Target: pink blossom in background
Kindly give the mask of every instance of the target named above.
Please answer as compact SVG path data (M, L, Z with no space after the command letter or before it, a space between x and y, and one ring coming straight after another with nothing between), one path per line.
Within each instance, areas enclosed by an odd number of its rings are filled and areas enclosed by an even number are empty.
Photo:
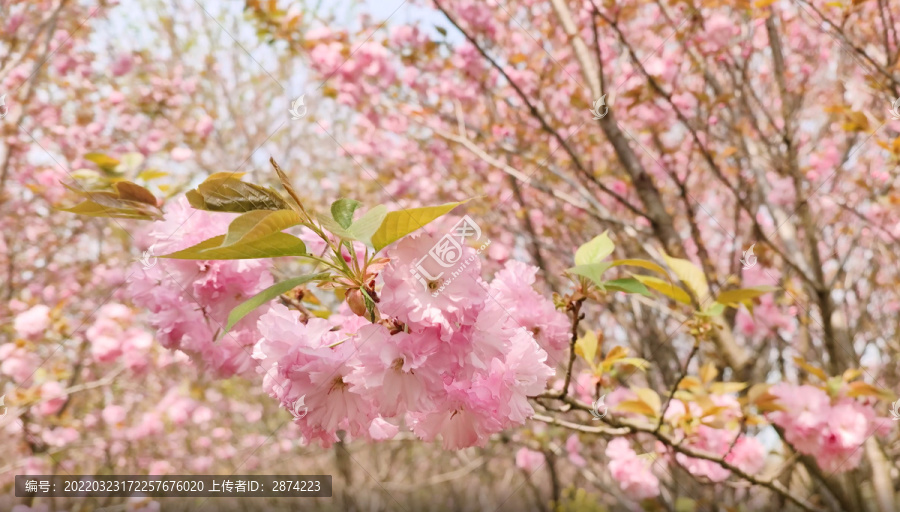
M612 440L607 444L606 455L609 459L608 464L611 474L627 497L637 501L658 496L660 492L658 479L650 470L650 463L639 458L630 445L628 440L620 437Z
M24 383L30 378L42 362L36 354L24 346L20 346L14 343L7 343L0 346L0 373L10 376L15 381L19 383Z
M711 1L694 10L687 2L513 2L502 7L476 0L422 2L393 14L369 6L250 1L227 7L178 4L178 17L137 2L4 2L0 95L7 94L0 149L0 396L13 414L0 418L0 489L11 489L12 474L161 474L253 472L355 476L345 496L334 495L334 508L366 507L377 479L400 500L420 481L428 483L424 508L466 509L457 497L477 497L482 508L500 491L507 509L577 509L579 502L603 510L759 509L796 500L834 512L854 508L856 496L831 492L814 479L793 478L783 493L747 480L745 473L766 480L795 451L884 511L896 508L895 425L887 413L897 389L895 334L900 268L893 257L900 234L896 84L887 75L897 71L896 2L760 2L751 10ZM197 211L181 196L211 172L246 173L246 180L284 193L265 159L275 156L313 216L328 216L330 202L344 196L394 211L472 199L449 216L386 247L349 297L311 283L302 309L273 298L224 334L228 312L272 283L328 266L300 258L212 261L166 259L161 256L222 235L238 214ZM570 280L574 248L607 229L616 246L609 260L643 258L669 268L613 266L603 279L628 279L633 271L696 287L661 251L691 260L716 298L726 290L765 286L775 290L725 307L724 320L687 360L698 331L679 327L680 317L712 320L653 288L647 298ZM122 178L147 187L166 215L161 223L65 213L80 189L106 189ZM600 360L616 346L651 362L637 371L611 362L598 369L576 353L570 380L566 370L572 333L597 332ZM485 238L462 248L458 263L440 267L429 255L462 211L477 219ZM81 503L0 496L0 510L31 511L81 510ZM666 406L658 436L638 432L659 422L658 414L616 410L624 401L642 399L651 388ZM827 385L793 384L795 354L829 373ZM736 380L767 384L781 411L746 402ZM137 497L102 500L103 507L148 512L166 509L158 501ZM336 266L366 264L365 244L355 240L335 251ZM329 243L307 227L292 227L311 253L331 260ZM597 78L615 122L591 122ZM377 315L359 317L358 286L371 283ZM288 122L287 105L304 92L313 117ZM130 153L144 157L138 169L114 169L107 163ZM850 354L832 353L834 331L853 341ZM508 478L524 471L539 477L513 491ZM587 409L601 395L610 411L601 421ZM755 242L757 264L744 269L740 254ZM674 382L686 384L677 399L667 400ZM679 454L675 445L710 456ZM584 316L573 327L574 304Z
M516 466L530 474L534 472L544 465L545 461L544 455L540 452L535 451L522 446L516 453L515 460Z
M122 407L117 405L110 405L103 409L101 416L102 416L104 422L111 426L117 426L121 424L126 420L127 414L126 410Z
M78 430L68 427L57 427L44 433L43 438L49 445L57 447L62 447L75 442L80 438L80 434Z
M756 438L744 436L741 436L735 443L729 454L725 458L726 461L734 465L746 473L751 474L757 474L762 471L765 465L765 455L766 451L764 447Z
M134 64L134 58L130 55L123 53L116 57L112 65L111 70L114 75L119 76L123 75L129 72L133 68Z
M50 322L50 307L40 304L32 307L26 311L18 314L14 319L13 326L19 336L26 338L33 338L43 333L49 328Z
M66 395L64 385L56 381L48 381L41 385L40 391L41 401L37 408L38 413L45 416L56 414L61 410L66 401Z
M583 467L587 465L587 462L581 454L583 447L577 434L572 434L566 439L565 448L570 462L577 467Z
M788 383L778 383L770 389L770 393L777 397L784 410L768 413L769 419L783 429L785 440L801 453L813 456L822 469L829 472L848 471L858 466L863 456L862 444L874 434L884 436L891 432L892 424L888 419L877 416L872 406L848 397L833 399L820 389L809 385L798 386Z
M179 162L183 162L189 159L193 156L193 152L191 149L183 147L178 147L171 150L171 156L174 161Z

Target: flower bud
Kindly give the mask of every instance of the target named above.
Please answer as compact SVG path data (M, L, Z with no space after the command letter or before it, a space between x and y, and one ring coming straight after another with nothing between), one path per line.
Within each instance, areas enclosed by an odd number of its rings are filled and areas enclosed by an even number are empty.
M348 305L353 313L359 316L365 317L367 314L367 310L364 297L359 289L352 289L347 292L346 299Z

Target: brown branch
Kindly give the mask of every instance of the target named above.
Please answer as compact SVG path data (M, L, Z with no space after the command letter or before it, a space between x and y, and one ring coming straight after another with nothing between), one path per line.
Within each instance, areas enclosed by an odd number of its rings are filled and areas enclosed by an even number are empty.
M681 382L686 378L691 361L698 351L699 349L699 338L695 338L695 342L686 360L681 373L678 379L673 386L661 411L659 421L654 431L658 433L663 424L665 415Z
M634 213L647 218L653 223L654 219L638 209L623 197L607 187L601 182L589 171L585 167L567 139L562 137L549 123L527 96L518 84L510 77L506 71L496 60L491 57L469 32L462 28L454 17L443 7L439 1L435 0L436 7L446 16L448 20L476 49L486 61L503 76L526 106L530 114L538 121L542 128L556 140L569 156L574 164L581 174L605 193Z
M568 389L571 381L572 371L576 357L575 348L578 337L578 328L580 320L585 317L581 312L582 305L585 299L581 298L576 300L571 304L572 318L572 325L570 345L570 355L567 367L563 388L557 398L560 399L565 399L568 393Z
M624 429L631 433L642 433L649 434L673 451L690 457L713 462L728 470L733 474L755 485L769 489L788 500L807 512L817 512L814 508L803 500L795 496L776 479L762 479L749 474L733 464L726 461L721 457L709 452L684 446L677 441L659 432L652 426L640 424L630 420L613 418L608 415L601 420L611 426L618 429ZM591 407L570 397L562 399L573 408L587 412L591 411Z

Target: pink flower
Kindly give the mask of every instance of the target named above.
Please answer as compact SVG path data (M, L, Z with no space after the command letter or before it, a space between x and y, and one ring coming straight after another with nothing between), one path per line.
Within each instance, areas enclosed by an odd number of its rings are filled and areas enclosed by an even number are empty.
M785 383L778 383L770 389L770 393L776 396L785 410L771 413L770 417L773 422L784 429L786 440L802 453L813 454L817 452L821 442L821 431L827 420L830 409L830 401L828 395L818 388L809 385L795 386Z
M34 373L41 364L41 359L33 352L14 343L7 343L0 346L0 373L8 375L14 380L20 383L25 383Z
M544 464L544 455L540 452L529 449L524 446L517 451L515 458L515 463L517 467L524 470L530 474L534 472Z
M433 441L437 435L441 436L444 449L460 449L473 446L484 446L492 433L499 432L502 428L500 422L495 419L491 413L489 407L485 407L486 402L475 393L462 390L460 386L455 389L448 390L448 397L451 405L440 411L421 415L411 414L413 431L422 439L426 441Z
M406 324L400 331L349 313L345 307L328 320L313 318L301 323L299 313L276 304L258 318L257 329L261 336L252 353L263 375L263 388L293 414L296 427L307 440L317 440L326 447L336 440L336 431L345 430L352 436L380 440L394 438L403 420L415 434L428 442L440 437L446 450L484 445L494 433L523 423L534 414L528 398L543 392L554 373L546 353L535 339L534 331L513 322L502 322L484 299L488 293L480 279L478 262L471 249L464 248L448 260L465 263L440 282L444 289L431 290L418 279L425 276L418 263L435 243L431 237L423 236L403 240L394 249L379 292L381 312ZM531 284L535 273L526 267L519 267L497 283L510 283L502 293L511 298L517 294L536 296ZM523 318L534 321L524 309ZM471 286L460 285L468 279Z
M692 448L715 454L725 455L736 434L729 430L712 428L705 425L700 425L695 433L688 438L687 445ZM714 482L720 482L726 480L730 475L730 471L715 462L703 459L693 458L681 453L676 453L675 458L679 464L685 468L692 474L696 476L704 477Z
M50 309L47 305L36 305L24 312L17 314L14 320L13 326L18 335L25 338L32 339L47 330L50 325Z
M111 67L111 70L114 76L120 76L130 72L134 65L134 59L131 55L123 53L116 57Z
M537 268L518 261L508 261L502 270L497 273L491 283L486 308L494 317L503 319L510 326L526 328L533 333L538 343L549 355L551 364L555 366L568 346L571 328L566 315L556 310L552 302L546 299L534 290Z
M771 420L784 430L784 438L801 453L813 456L822 469L829 472L847 471L856 468L861 461L863 451L861 447L867 438L876 433L885 434L889 432L885 419L877 417L872 406L848 397L839 398L834 405L825 392L812 386L796 386L786 383L779 383L769 391L779 398L779 403L786 409L768 414Z
M607 444L606 454L609 459L609 468L612 476L618 483L623 492L630 498L636 500L641 500L658 496L660 491L658 478L650 471L648 462L641 460L631 448L629 442L623 438L615 438Z
M163 475L168 474L174 471L176 469L167 461L162 460L152 461L148 467L148 475Z
M67 427L56 427L43 433L42 437L45 442L51 446L60 447L70 444L78 440L80 436L79 431L73 428Z
M824 436L826 448L833 447L840 450L854 450L860 447L868 435L868 421L865 415L858 410L860 406L855 403L846 402L833 407L827 419L827 432Z
M171 155L172 159L176 162L181 162L185 161L189 159L193 156L193 152L191 149L183 147L176 147L171 150Z
M44 416L48 416L53 415L60 411L66 401L66 395L64 387L58 381L47 381L40 387L41 402L37 407L38 413Z
M250 348L259 338L255 323L266 308L259 308L244 318L225 335L221 336L228 315L234 307L271 285L274 281L268 269L271 263L263 260L203 261L166 259L159 258L152 266L138 269L130 281L134 304L150 311L150 323L157 331L157 338L164 347L185 352L196 362L220 377L249 373L255 367ZM225 233L233 215L193 210L184 197L168 205L164 221L155 223L145 236L153 254L158 255L176 251Z
M379 441L388 440L394 438L397 434L400 428L380 417L373 420L369 427L368 432L369 436L372 440Z
M429 358L436 353L440 340L436 329L425 330L421 333L408 333L402 332L392 335L382 326L369 324L358 331L362 341L358 355L360 363L348 377L347 381L352 384L351 390L369 398L378 404L381 414L391 416L411 410L418 411L432 408L433 394L438 393L444 388L439 366L428 364Z
M878 428L870 423L876 418L869 408L852 399L844 399L832 408L827 421L827 425L821 434L821 449L814 455L819 465L825 470L831 472L846 471L856 468L861 461L863 452L862 445L868 437L875 433Z
M117 427L122 425L127 417L127 413L123 407L116 405L110 405L103 409L101 414L105 423L112 427Z
M582 445L577 434L572 434L567 439L565 445L570 462L577 467L584 467L587 463L580 453L582 449Z
M366 332L352 333L331 330L331 324L327 320L312 318L304 325L298 321L298 313L277 304L259 320L263 337L255 351L255 357L263 361L262 367L268 376L265 382L270 393L278 398L288 410L292 410L297 402L302 399L307 413L294 419L306 438L320 440L327 446L336 440L336 430L345 429L353 436L364 435L376 415L373 403L350 389L349 377L358 361L354 357L366 336L379 334ZM371 326L376 330L381 326Z
M459 325L472 325L487 295L486 286L480 278L480 262L474 250L468 247L452 247L442 254L445 261L453 261L449 268L444 268L428 253L441 241L427 234L420 234L407 237L399 242L387 255L392 259L382 274L385 285L382 291L379 306L381 312L418 328L441 326L441 339L447 340Z
M725 460L747 473L753 475L759 473L764 468L765 462L765 449L761 443L754 437L741 436L735 443L730 453L726 456Z
M534 411L526 397L537 395L544 391L548 379L554 374L554 370L546 365L547 355L537 344L531 334L523 329L517 329L509 341L510 346L505 360L493 359L489 379L498 379L501 383L500 391L502 399L501 406L498 411L501 416L515 424L520 424L533 415Z

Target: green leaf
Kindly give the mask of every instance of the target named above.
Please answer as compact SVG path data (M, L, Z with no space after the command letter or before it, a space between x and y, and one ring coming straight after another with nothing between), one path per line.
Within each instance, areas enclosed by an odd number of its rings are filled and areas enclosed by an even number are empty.
M456 207L469 201L470 199L463 201L428 207L401 210L388 213L381 224L374 233L371 238L372 245L377 251L419 229L436 219L448 213Z
M226 236L222 245L227 246L239 243L243 244L252 242L301 223L301 217L293 210L279 210L275 211L265 210L255 210L241 215L236 218L230 223Z
M330 217L322 215L317 215L318 220L322 227L326 230L338 237L347 240L353 240L355 239L349 230L342 227L337 221Z
M718 302L714 302L701 313L705 316L714 317L719 315L723 313L726 306Z
M377 205L368 211L350 226L349 231L356 240L363 241L368 245L372 245L372 237L379 229L388 214L387 208L383 205Z
M620 279L604 282L603 285L607 290L620 291L627 293L638 293L648 297L652 297L652 295L646 286L635 278L626 278L624 279Z
M662 267L654 262L642 259L621 259L621 260L612 260L612 266L634 266L657 272L664 275L668 275L668 272Z
M221 176L225 173L216 173L198 186L195 190L188 191L186 195L190 204L195 208L208 211L235 212L241 213L256 210L281 210L290 209L288 203L275 191L264 187L242 181L233 177Z
M315 274L307 275L292 278L275 284L255 295L251 298L237 306L230 312L227 321L224 332L228 332L242 319L258 307L267 302L305 283L322 279L328 277L328 272L323 272Z
M599 286L603 285L603 280L602 275L612 264L608 262L601 262L599 263L577 265L568 269L568 272L587 278Z
M161 257L176 259L209 260L256 259L289 256L307 256L305 244L298 238L284 233L278 232L255 240L249 243L242 243L222 246L227 235L221 235L207 240L186 249L169 254Z
M691 298L685 290L667 281L655 277L642 275L633 275L634 278L646 286L659 292L666 296L684 304L691 305Z
M756 286L752 287L725 291L719 294L716 300L723 305L730 306L732 305L737 306L739 303L759 297L767 293L773 292L778 290L778 287L768 286Z
M579 247L576 251L575 256L575 263L576 267L600 262L612 253L615 247L608 235L608 231L605 232Z
M699 303L702 303L710 293L708 285L703 271L689 260L670 257L665 252L661 251L662 256L675 275L694 293Z
M353 215L356 209L360 207L363 204L355 199L341 198L332 203L331 208L332 217L340 226L346 229L350 227L353 222Z
M373 234L382 224L385 218L388 214L387 209L384 205L379 205L372 208L356 221L347 228L342 227L336 220L323 216L317 218L324 228L333 234L345 240L351 240L362 241L368 245L372 245L371 239Z

